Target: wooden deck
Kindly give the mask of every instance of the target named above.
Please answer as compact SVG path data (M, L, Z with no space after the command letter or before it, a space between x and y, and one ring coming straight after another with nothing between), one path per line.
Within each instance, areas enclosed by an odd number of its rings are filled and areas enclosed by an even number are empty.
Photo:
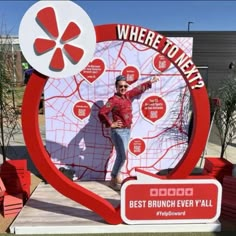
M109 225L99 216L90 210L58 193L50 184L40 183L27 202L22 210L10 226L10 233L17 234L72 234L111 233L160 232L217 232L221 230L221 224L217 222L210 224L189 224L181 225L183 224L161 225L128 225L124 224L116 225ZM113 206L117 206L120 202L120 197L119 193L112 190L104 183L91 181L87 182L79 182L79 184L89 189L110 201Z

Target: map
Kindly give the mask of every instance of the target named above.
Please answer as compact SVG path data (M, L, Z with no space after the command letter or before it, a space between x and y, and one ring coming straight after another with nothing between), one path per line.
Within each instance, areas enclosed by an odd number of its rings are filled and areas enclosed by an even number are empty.
M126 162L122 170L122 178L136 176L134 168L140 168L152 173L156 173L164 169L173 168L182 158L188 146L188 133L190 98L189 90L182 76L168 59L156 51L144 45L132 42L116 40L97 43L96 50L93 60L78 74L68 78L49 78L44 90L45 101L46 147L51 157L52 162L59 168L64 167L75 171L75 180L110 180L110 175L116 155L110 136L110 129L103 126L98 119L98 111L115 92L115 77L122 74L128 77L129 89L149 80L155 75L159 76L160 80L144 93L133 100L133 123L131 129L131 138ZM191 58L193 38L168 38L180 48Z

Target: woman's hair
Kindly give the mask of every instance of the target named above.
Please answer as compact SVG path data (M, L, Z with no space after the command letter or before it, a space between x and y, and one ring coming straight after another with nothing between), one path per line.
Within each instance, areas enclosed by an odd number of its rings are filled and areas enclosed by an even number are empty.
M127 80L125 76L121 75L117 76L116 79L115 86L117 86L119 81L126 81Z

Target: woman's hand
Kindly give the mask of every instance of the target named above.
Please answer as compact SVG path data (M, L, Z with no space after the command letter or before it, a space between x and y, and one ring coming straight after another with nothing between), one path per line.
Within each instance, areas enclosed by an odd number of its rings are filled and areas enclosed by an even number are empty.
M119 128L123 127L123 123L119 120L118 120L114 122L112 122L111 127L112 128Z
M160 80L160 78L156 75L149 81L152 83L154 83Z

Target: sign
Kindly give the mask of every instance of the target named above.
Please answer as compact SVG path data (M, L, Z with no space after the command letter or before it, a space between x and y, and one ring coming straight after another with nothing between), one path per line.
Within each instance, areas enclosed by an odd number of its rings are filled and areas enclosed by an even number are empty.
M20 46L25 58L34 69L45 75L57 78L62 78L78 74L88 63L92 59L96 45L96 33L92 21L85 11L79 6L71 1L39 1L30 7L24 15L21 21L19 31L19 36ZM69 14L65 14L65 9L69 9Z
M157 54L154 58L154 62L153 64L155 69L158 71L164 72L165 71L170 67L171 63L166 57L160 54Z
M140 75L139 69L137 67L129 65L130 66L126 66L123 70L121 74L127 78L127 83L130 84L134 83L135 82L139 79Z
M85 119L86 118L90 115L91 111L91 109L88 103L84 101L79 101L75 103L73 107L73 115L77 118L81 120Z
M222 188L219 182L214 179L195 179L173 180L161 180L156 178L155 181L138 180L131 180L124 183L121 190L121 216L124 222L128 224L146 224L169 223L201 223L214 222L220 216L220 212Z
M93 83L95 81L104 73L105 69L105 64L102 58L94 58L80 73L89 83Z
M141 108L141 113L144 118L152 123L154 123L165 115L166 111L166 104L163 98L160 97L156 95L155 95L147 97L142 103Z
M66 66L58 65L61 71L49 69L50 59L53 54L48 55L44 61L42 55L38 55L32 50L28 54L27 47L32 49L36 39L41 37L41 33L38 29L29 37L28 33L36 27L42 27L35 22L36 14L43 8L47 7L48 1L41 1L36 4L33 12L27 12L28 19L24 17L21 23L21 44L25 49L24 55L29 62L33 67L40 65L36 70L41 73L34 72L25 91L22 107L22 126L25 142L29 153L35 165L45 179L49 183L58 191L65 196L97 213L107 222L111 224L118 224L122 223L119 206L115 207L107 200L95 193L78 184L72 182L65 176L53 165L48 152L45 148L38 125L38 107L41 96L47 80L47 76L54 76L60 78L75 74L83 69L91 59L90 55L94 52L85 46L92 46L94 41L87 38L88 45L79 46L86 52L86 47L90 52L82 63L82 58L79 62L81 67L78 67L70 61L64 61ZM183 51L167 38L159 33L142 27L134 26L127 24L109 24L95 27L96 43L107 41L121 40L135 42L148 46L166 56L178 70L189 87L193 102L194 126L193 133L187 150L180 162L176 165L174 169L168 176L168 178L186 178L195 166L204 148L209 129L209 102L207 92L201 75L191 59ZM67 17L63 18L67 6L54 8L56 13L61 13L60 17L66 20L66 25L59 25L59 31L65 28L67 24L75 20L71 13ZM126 188L121 191L122 197L121 201L122 207L122 216L125 222L130 221L131 224L139 219L130 220L126 218L126 209L123 204L126 200L124 194ZM87 27L92 33L82 32L83 25L86 26L86 22L76 22L82 33L78 37L93 35L94 27ZM51 1L57 4L71 4L71 1ZM83 16L79 18L77 11L72 13L78 19L84 19ZM153 220L149 220L141 219L143 222L153 222ZM23 29L28 29L25 38ZM137 32L137 38L132 32ZM220 201L218 196L217 202L221 202ZM127 182L127 185L133 182ZM151 183L146 182L148 186ZM46 3L44 5L37 5Z
M135 155L136 156L137 156L144 152L146 148L145 142L141 139L139 138L136 138L132 139L129 143L129 151Z

